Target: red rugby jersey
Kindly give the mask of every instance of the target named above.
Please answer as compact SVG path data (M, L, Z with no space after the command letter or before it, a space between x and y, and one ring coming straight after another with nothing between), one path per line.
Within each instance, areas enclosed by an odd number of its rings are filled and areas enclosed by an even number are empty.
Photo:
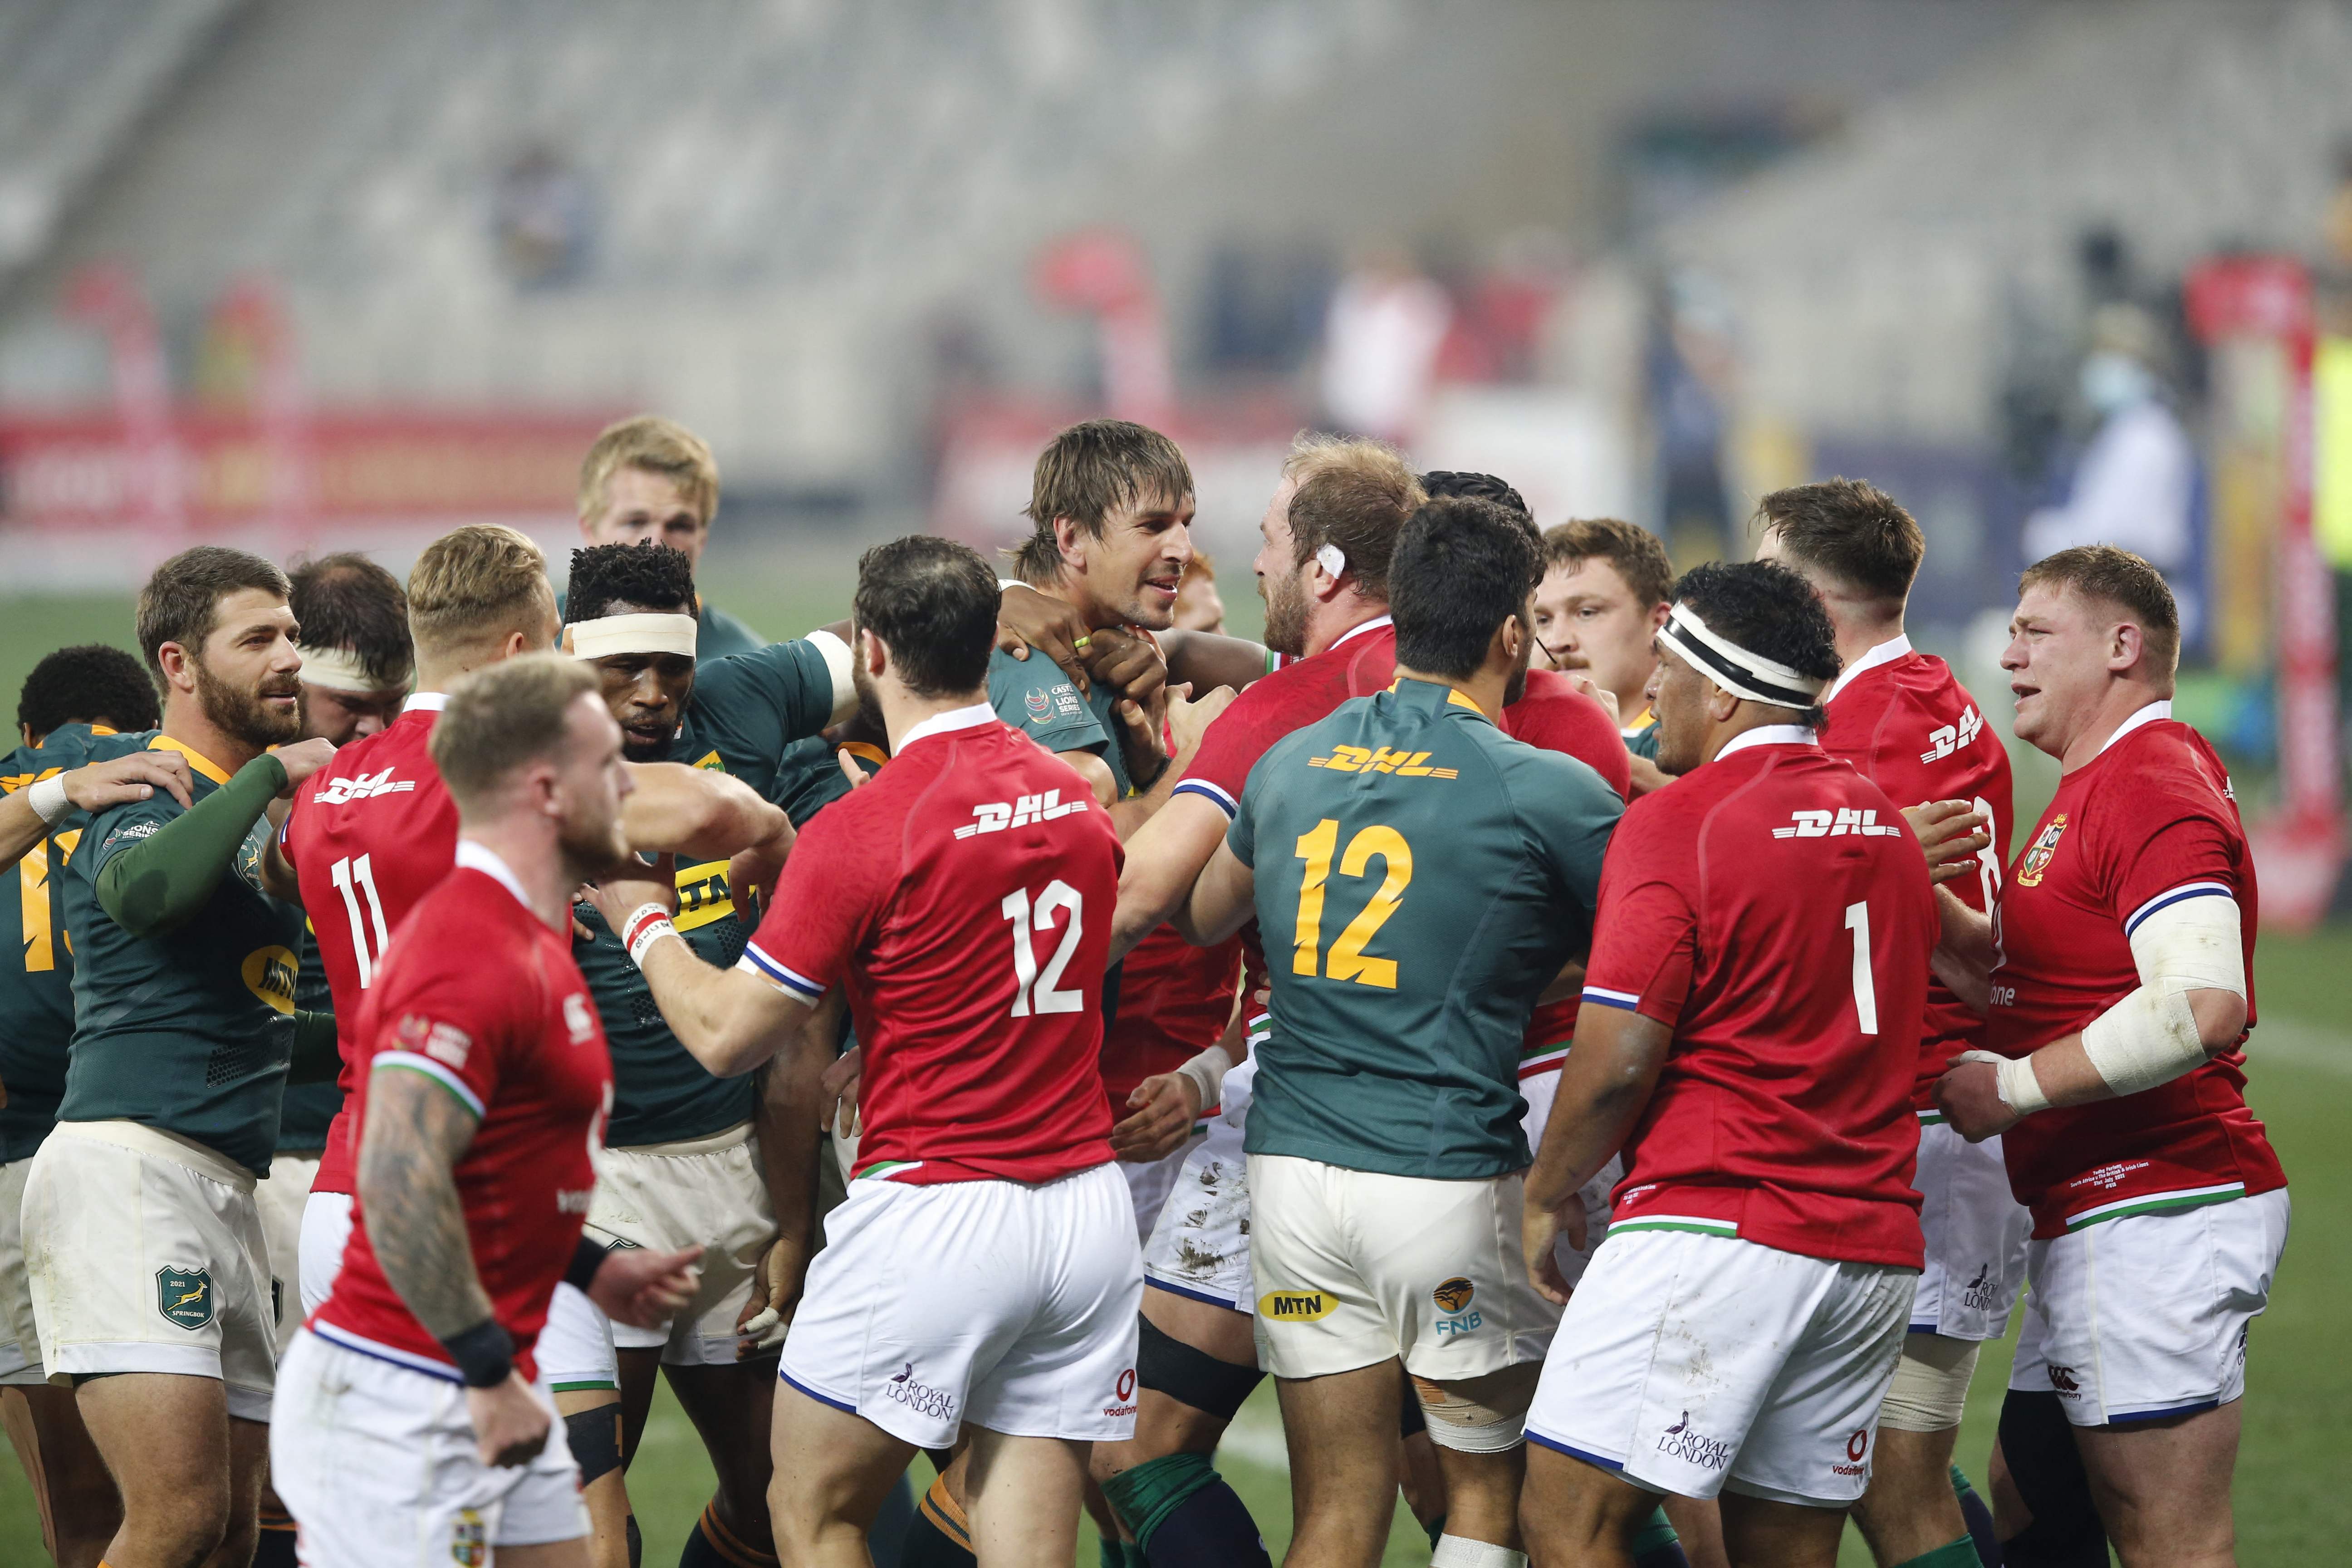
M1937 921L1920 849L1885 794L1809 742L1803 729L1775 727L1746 732L1706 766L1632 804L1611 842L1601 884L1584 1002L1634 1010L1675 1030L1654 1094L1628 1140L1612 1230L1683 1228L1732 1236L1807 1257L1918 1268L1924 1260L1918 1194L1911 1186L1919 1140L1908 1101Z
M598 1016L571 952L568 929L561 935L532 914L511 871L494 855L468 840L456 851L457 868L418 903L383 953L356 1024L369 1066L351 1100L361 1127L374 1072L401 1069L425 1074L467 1105L479 1123L454 1172L475 1268L526 1379L536 1376L533 1345L544 1323L551 1293L571 1263L595 1181L593 1160L612 1100L612 1070ZM324 1338L368 1354L456 1381L455 1365L389 1284L375 1256L364 1204L356 1202L341 1274L308 1325Z
M280 846L301 882L305 905L332 995L341 1066L337 1079L346 1098L330 1128L312 1191L347 1194L354 1192L357 1093L372 1045L358 1033L364 1003L379 974L389 935L451 870L457 842L457 812L429 755L428 737L446 698L438 692L411 696L397 721L378 733L345 745L299 790L280 833Z
M1211 948L1194 947L1165 925L1147 935L1129 954L1122 963L1117 1014L1106 1032L1100 1065L1108 1100L1115 1121L1131 1113L1128 1097L1148 1077L1173 1071L1196 1053L1220 1041L1233 1015L1242 963L1242 940L1238 935Z
M1915 653L1906 637L1877 646L1843 672L1823 700L1829 721L1821 740L1824 752L1847 762L1902 807L1944 799L1971 800L1991 816L1991 843L1979 855L1977 874L1945 884L1973 910L1987 911L2000 890L2001 868L2013 825L2011 766L2000 737L1986 727L1981 710L1941 659ZM1930 974L1927 1015L1914 1084L1913 1108L1927 1121L1941 1121L1931 1091L1953 1056L1981 1044L1985 1020Z
M1059 761L1005 727L985 704L928 720L901 741L887 768L815 817L796 843L768 913L738 965L812 1005L834 984L845 983L864 1059L857 1175L926 1184L991 1177L1036 1183L1108 1162L1110 1120L1099 1070L1101 992L1122 853L1108 816Z
M2000 894L1988 1048L2014 1058L2077 1030L2141 984L2128 935L2149 913L2187 898L2231 896L2241 909L2250 1030L2256 1020L2252 985L2259 905L2253 862L2224 765L2196 731L2169 718L2169 702L2154 703L2136 713L2092 761L2065 776ZM2032 1114L2002 1136L2014 1195L2033 1210L2036 1237L2046 1239L2107 1217L2225 1200L2284 1186L2286 1178L2262 1125L2243 1101L2245 1057L2236 1047L2178 1079L2131 1096Z

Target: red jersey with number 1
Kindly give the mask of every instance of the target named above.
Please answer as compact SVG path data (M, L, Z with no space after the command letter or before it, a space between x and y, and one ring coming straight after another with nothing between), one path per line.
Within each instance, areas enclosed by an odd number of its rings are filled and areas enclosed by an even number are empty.
M455 868L397 930L355 1020L368 1068L352 1102L362 1126L367 1098L383 1072L421 1074L463 1104L478 1124L453 1173L475 1268L498 1321L515 1341L517 1366L527 1380L537 1375L532 1351L553 1290L572 1261L595 1182L593 1158L612 1099L612 1069L600 1020L568 941L530 910L511 871L470 841ZM377 1258L364 1203L354 1203L352 1227L336 1284L309 1322L312 1331L350 1349L454 1381L457 1374L446 1354L390 1284Z
M856 1175L924 1184L989 1178L1038 1183L1109 1162L1111 1120L1099 1069L1102 987L1122 854L1110 817L1062 762L1004 726L985 704L927 720L900 741L887 767L814 818L796 842L770 908L738 966L814 1006L833 984L845 984L864 1058Z
M1674 1030L1654 1092L1623 1148L1628 1171L1615 1194L1612 1229L1681 1229L1719 1234L1817 1258L1916 1268L1924 1262L1919 1195L1911 1186L1919 1141L1908 1102L1937 922L1923 856L1889 797L1792 727L1748 731L1709 763L1630 805L1610 845L1601 878L1584 1004L1633 1010Z
M331 1124L311 1191L343 1194L355 1192L356 1099L369 1047L357 1031L366 998L378 974L389 935L452 869L459 831L456 808L429 755L428 740L445 698L436 692L413 695L397 721L378 733L345 745L299 788L280 833L280 847L296 871L332 996L341 1065L337 1079L346 1100Z
M2011 769L2004 745L1985 725L1980 710L1943 660L1913 652L1907 638L1896 638L1872 650L1843 673L1824 703L1828 721L1822 747L1874 782L1901 808L1937 800L1970 800L1991 816L1991 842L1979 855L1975 873L1944 884L1972 909L1987 912L2000 888L2000 868L2013 825ZM1952 1057L1983 1043L1985 1020L1932 975L1913 1096L1914 1111L1940 1121L1931 1093Z

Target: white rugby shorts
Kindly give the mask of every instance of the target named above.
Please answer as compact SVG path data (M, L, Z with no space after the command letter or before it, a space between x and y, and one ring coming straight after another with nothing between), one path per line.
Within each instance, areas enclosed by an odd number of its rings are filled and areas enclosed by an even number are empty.
M1553 1257L1565 1283L1572 1289L1578 1284L1605 1236L1612 1211L1612 1194L1624 1174L1622 1156L1612 1154L1592 1179L1579 1191L1586 1219L1586 1245L1581 1250L1573 1246L1564 1227L1554 1239ZM1549 1070L1520 1079L1517 1089L1528 1105L1522 1127L1531 1152L1539 1150L1559 1085L1559 1068L1556 1065Z
M1531 1287L1523 1264L1521 1173L1478 1180L1435 1180L1360 1171L1296 1157L1252 1153L1247 1161L1251 1202L1255 1341L1260 1366L1286 1379L1328 1375L1399 1357L1410 1373L1439 1383L1463 1380L1542 1359L1561 1312Z
M338 1274L352 1227L353 1200L351 1194L311 1191L305 1197L299 1228L298 1280L300 1299L300 1318L305 1321L327 1300Z
M2026 1245L2032 1227L2032 1214L2013 1198L1998 1136L1972 1145L1939 1119L1921 1123L1919 1155L1914 1183L1924 1197L1921 1215L1927 1257L1908 1320L1910 1331L1977 1342L2003 1338L2024 1277Z
M270 1453L270 1483L299 1523L299 1552L304 1563L340 1568L441 1568L493 1562L497 1549L574 1540L591 1530L562 1418L551 1418L546 1447L525 1466L486 1467L478 1457L462 1384L305 1332L289 1347L280 1378ZM542 1382L534 1391L552 1415L552 1403Z
M2071 1425L2087 1427L2195 1414L2242 1396L2250 1322L2264 1310L2289 1228L2291 1206L2286 1188L2169 1212L2143 1213L2095 1221L2053 1239L2031 1241L2028 1250L2029 1289L2009 1387L2020 1391L2057 1393Z
M866 1419L905 1442L933 1449L951 1447L966 1422L1007 1435L1090 1441L1121 1440L1133 1435L1141 1267L1127 1184L1107 1163L1045 1184L980 1180L918 1185L866 1175L826 1218L826 1245L811 1261L802 1301L782 1355L782 1379L808 1396Z
M1613 1472L1650 1490L1708 1499L1725 1490L1804 1506L1845 1509L1864 1492L1880 1409L1901 1351L1916 1275L1908 1269L1817 1259L1734 1238L1684 1231L1638 1230L1611 1235L1599 1250L1562 1318L1526 1423L1528 1440Z
M1174 1182L1144 1247L1146 1285L1244 1313L1249 1313L1254 1298L1250 1258L1250 1208L1244 1127L1213 1116L1204 1134L1188 1145Z
M1139 1243L1148 1243L1170 1195L1178 1184L1190 1152L1202 1141L1200 1133L1189 1133L1185 1141L1163 1158L1150 1163L1116 1162L1117 1167L1128 1184Z
M552 1290L547 1318L533 1350L541 1375L553 1393L598 1389L619 1390L615 1337L617 1326L579 1289L560 1280Z
M279 1154L272 1159L268 1179L257 1184L255 1194L271 1271L271 1307L274 1322L274 1348L281 1358L307 1314L302 1306L299 1262L300 1240L311 1183L320 1163L316 1157Z
M33 1162L29 1157L0 1165L0 1386L36 1386L46 1383L22 1246L22 1197Z
M628 1245L662 1252L701 1245L700 1285L693 1301L668 1322L652 1329L612 1322L609 1334L614 1350L659 1348L665 1365L729 1365L738 1361L735 1324L751 1294L760 1262L776 1236L776 1224L751 1124L747 1122L703 1138L595 1152L596 1185L583 1232L604 1246Z
M224 1384L229 1415L251 1421L269 1421L276 1340L268 1253L250 1173L193 1142L125 1120L59 1123L34 1156L23 1199L23 1243L44 1367L53 1382L78 1373L163 1373L217 1379Z

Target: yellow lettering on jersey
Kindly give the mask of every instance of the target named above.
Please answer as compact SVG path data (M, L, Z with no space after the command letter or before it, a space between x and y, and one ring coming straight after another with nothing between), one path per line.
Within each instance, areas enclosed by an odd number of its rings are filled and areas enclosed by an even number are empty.
M23 856L18 866L22 927L25 942L24 967L26 973L49 973L56 968L51 923L50 900L47 884L47 845L46 840L37 843Z
M1341 744L1334 746L1332 754L1328 757L1309 758L1308 766L1349 773L1362 771L1372 759L1373 753L1367 749Z
M679 905L672 923L682 931L705 926L733 913L730 891L726 879L726 862L711 861L678 868L675 876Z
M61 862L69 862L71 857L82 837L83 829L75 828L55 836L54 842L59 847Z
M45 770L18 774L0 775L0 794L12 794L31 784L57 775L66 771L61 767L54 767Z

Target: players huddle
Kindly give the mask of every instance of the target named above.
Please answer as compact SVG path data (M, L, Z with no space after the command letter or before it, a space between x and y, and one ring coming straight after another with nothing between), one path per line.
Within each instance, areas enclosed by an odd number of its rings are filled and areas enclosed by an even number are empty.
M697 1426L718 1479L680 1566L867 1563L1067 1565L1088 1514L1106 1564L1265 1564L1255 1525L1212 1458L1244 1398L1271 1372L1290 1447L1297 1565L1380 1562L1400 1492L1430 1534L1433 1568L1566 1563L1829 1566L1850 1513L1882 1567L2225 1563L2247 1340L2286 1239L2285 1178L2242 1094L2257 900L2252 859L2222 764L2170 711L2179 617L2156 571L2115 548L2070 549L2028 569L2006 653L2019 738L2059 759L2060 791L2011 864L2010 769L1988 714L1903 628L1924 540L1894 500L1844 479L1766 496L1754 562L1673 572L1654 538L1610 520L1538 531L1515 490L1489 475L1415 472L1378 443L1302 437L1261 521L1265 645L1225 637L1181 452L1141 426L1089 421L1045 451L1010 582L964 545L918 535L867 551L846 621L772 645L705 603L693 575L719 496L709 449L668 421L633 419L591 450L566 596L522 534L470 525L433 542L403 585L356 555L278 567L210 545L166 561L140 595L140 664L101 646L54 653L26 682L0 817L23 963L0 978L0 1399L60 1565L637 1568L626 1478L659 1373ZM1976 1355L2026 1289L1987 1509L1951 1462ZM910 1521L877 1532L919 1448L938 1475Z

